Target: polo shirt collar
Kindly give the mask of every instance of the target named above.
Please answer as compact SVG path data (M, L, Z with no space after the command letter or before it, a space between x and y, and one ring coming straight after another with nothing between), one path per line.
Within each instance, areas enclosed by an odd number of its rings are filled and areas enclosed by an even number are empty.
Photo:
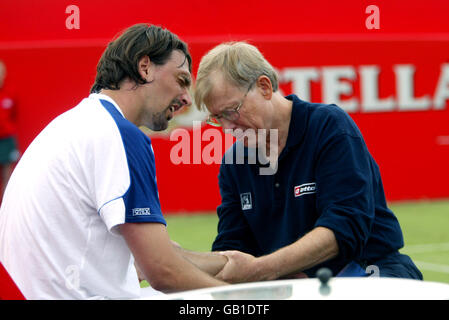
M308 115L307 102L300 100L297 96L292 94L285 97L287 99L293 101L291 117L286 144L282 151L280 156L285 153L291 148L294 147L302 142L305 133L307 122Z
M123 112L115 101L110 97L106 95L99 93L91 93L89 96L89 98L95 98L101 100L105 100L109 102L119 111L121 115L125 118L124 114Z

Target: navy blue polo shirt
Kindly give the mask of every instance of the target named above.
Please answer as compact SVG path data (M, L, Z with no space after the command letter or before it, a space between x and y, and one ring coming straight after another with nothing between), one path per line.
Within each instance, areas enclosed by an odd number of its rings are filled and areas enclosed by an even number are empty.
M403 247L403 236L399 223L392 211L387 207L379 169L368 150L361 133L349 115L336 105L315 104L303 101L293 94L285 98L293 101L293 105L287 142L278 159L278 169L274 175L260 175L260 163L228 164L223 161L219 174L219 184L222 202L217 211L219 219L218 234L213 244L212 250L239 250L257 256L266 255L294 242L316 227L323 226L333 230L339 246L339 256L304 272L313 277L317 269L324 266L329 267L335 275L347 264L352 261L364 261L373 262ZM232 152L236 155L236 143L232 148ZM248 157L248 147L244 154Z

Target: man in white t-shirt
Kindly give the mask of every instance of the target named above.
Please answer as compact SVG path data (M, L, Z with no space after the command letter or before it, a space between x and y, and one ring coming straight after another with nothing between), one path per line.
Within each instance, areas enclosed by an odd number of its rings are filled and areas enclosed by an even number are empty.
M90 95L73 108L54 119L31 143L13 172L5 193L0 211L0 261L27 299L100 299L104 298L123 299L140 297L140 288L135 264L154 289L164 292L178 291L226 284L211 276L219 272L228 258L219 254L208 262L203 263L200 270L181 256L170 241L160 206L157 188L154 155L150 140L137 126L145 126L153 130L165 130L175 111L192 103L188 90L191 83L191 58L185 43L169 31L158 27L139 24L129 28L119 37L108 45L97 66L97 76Z

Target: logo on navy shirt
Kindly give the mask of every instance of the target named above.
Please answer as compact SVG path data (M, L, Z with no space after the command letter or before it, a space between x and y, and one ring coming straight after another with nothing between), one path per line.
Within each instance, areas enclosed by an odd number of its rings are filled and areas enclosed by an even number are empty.
M248 210L252 209L252 204L251 193L247 192L249 193L244 193L240 194L242 210Z
M311 194L316 193L316 183L312 182L314 183L307 183L297 186L294 187L294 193L295 197L299 197L307 194Z
M133 211L132 212L133 216L144 216L151 215L150 208L135 208L131 210Z

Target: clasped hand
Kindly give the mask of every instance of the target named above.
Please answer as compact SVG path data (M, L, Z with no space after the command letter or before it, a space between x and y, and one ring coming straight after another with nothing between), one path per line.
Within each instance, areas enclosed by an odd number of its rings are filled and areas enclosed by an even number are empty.
M219 254L225 255L228 259L222 270L215 277L223 281L231 283L237 283L257 281L264 279L261 273L260 263L259 259L249 254L238 251L232 250L230 251L224 251Z

